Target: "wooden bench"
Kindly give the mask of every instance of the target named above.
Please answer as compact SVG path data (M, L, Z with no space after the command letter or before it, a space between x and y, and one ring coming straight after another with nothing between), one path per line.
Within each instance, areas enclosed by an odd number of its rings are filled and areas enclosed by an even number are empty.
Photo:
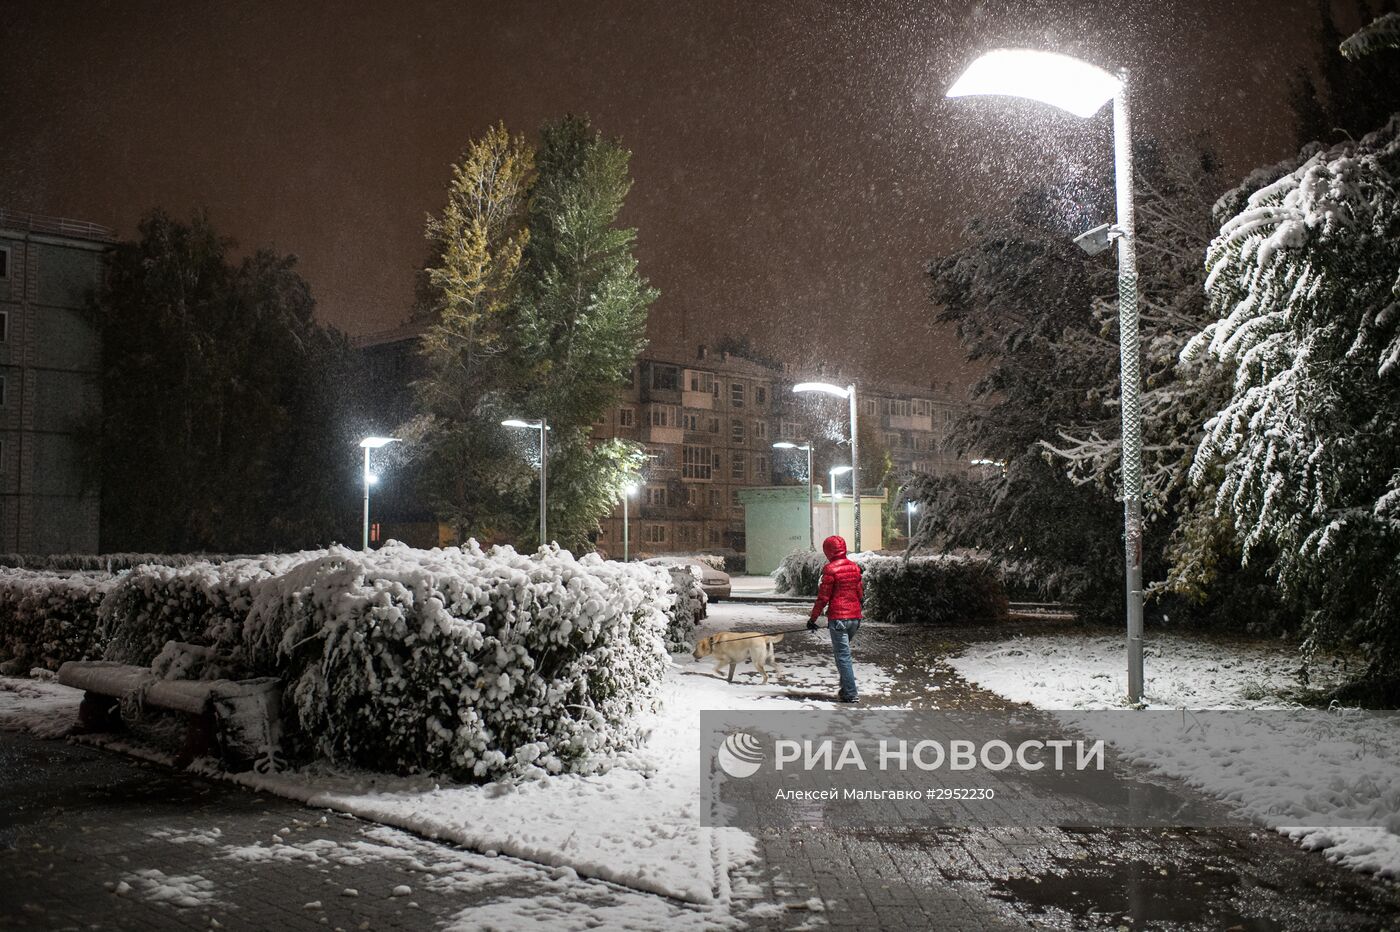
M129 715L147 707L185 715L188 719L183 748L176 757L176 766L185 767L197 757L216 754L227 769L254 769L267 773L283 766L280 744L280 682L272 677L241 680L218 679L209 681L156 678L149 667L105 661L70 661L61 665L57 678L61 684L85 691L79 710L79 726L86 731L105 732L124 728L123 703Z

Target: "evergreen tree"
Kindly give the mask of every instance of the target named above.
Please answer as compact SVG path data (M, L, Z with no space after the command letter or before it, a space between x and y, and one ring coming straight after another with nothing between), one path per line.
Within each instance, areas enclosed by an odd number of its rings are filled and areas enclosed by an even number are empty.
M647 310L657 294L640 275L632 251L636 231L616 225L630 185L628 151L592 130L586 120L569 116L544 128L538 152L500 126L470 145L455 172L444 214L428 224L436 258L425 274L432 322L423 346L430 368L418 391L423 417L408 430L427 450L422 473L436 509L455 524L459 533L533 541L538 441L523 432L506 432L498 425L503 416L549 421L549 521L551 537L568 547L583 547L643 460L640 447L620 441L592 442L591 427L613 403L643 344Z
M1279 582L1309 608L1308 629L1316 642L1354 642L1369 651L1373 674L1394 679L1400 672L1400 453L1393 439L1400 433L1400 179L1400 119L1398 115L1376 134L1326 150L1310 147L1297 159L1251 181L1221 201L1225 221L1209 250L1206 290L1215 319L1185 348L1185 358L1212 358L1229 367L1234 382L1226 405L1208 424L1191 469L1197 482L1217 482L1215 513L1233 524L1250 560L1269 560Z

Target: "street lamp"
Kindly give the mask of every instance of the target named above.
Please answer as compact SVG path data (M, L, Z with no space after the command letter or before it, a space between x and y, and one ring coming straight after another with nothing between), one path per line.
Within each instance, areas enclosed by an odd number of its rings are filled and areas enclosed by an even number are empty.
M361 440L359 446L364 450L363 482L362 550L369 551L369 498L370 486L377 481L377 477L370 472L370 450L381 448L393 442L400 442L399 438L375 437L368 437Z
M853 473L853 468L847 465L833 467L829 470L830 478L831 505L833 534L840 534L838 494L836 487L836 476L851 472ZM853 478L853 499L855 496L855 484Z
M624 549L623 562L629 561L629 529L630 525L629 512L629 498L638 491L638 485L635 483L630 483L624 487L623 496L623 509L624 513L623 534L623 545Z
M861 506L858 488L859 464L858 417L856 388L854 382L844 388L830 383L818 382L803 382L793 386L792 391L796 393L818 392L848 399L849 405L849 421L851 452L851 468L853 472L853 497L854 503L853 552L861 552Z
M907 537L912 544L912 527L913 517L917 509L917 502L910 501L906 503L907 513Z
M1118 249L1118 286L1120 329L1120 359L1125 573L1129 702L1139 703L1143 687L1142 618L1143 611L1142 570L1140 359L1129 92L1126 70L1113 75L1088 63L1060 54L1024 49L1002 49L986 53L973 62L948 91L946 96L1000 95L1034 99L1060 108L1082 118L1092 117L1111 98L1113 104L1117 223L1096 228L1075 240L1091 256L1116 239Z
M812 455L813 447L810 441L800 445L785 441L772 444L775 449L793 449L805 451L807 455L807 467L805 483L807 487L808 511L809 549L815 549L814 528L814 497L812 480L813 476L813 468Z
M545 418L532 422L519 419L507 419L502 421L502 426L521 429L539 430L540 454L539 530L540 546L546 546L548 538L546 513L547 499L547 433L549 429Z

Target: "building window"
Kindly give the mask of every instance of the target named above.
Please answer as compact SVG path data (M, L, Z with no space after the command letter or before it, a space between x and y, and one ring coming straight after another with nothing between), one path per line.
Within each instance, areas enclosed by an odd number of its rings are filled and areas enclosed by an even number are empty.
M666 488L663 486L648 486L646 490L648 505L664 507L667 503Z
M708 420L707 428L709 433L716 434L720 433L720 419L716 416L711 416Z
M7 403L7 376L0 376L0 407L5 407Z
M747 458L745 454L741 453L734 453L731 462L731 480L742 481L746 479L747 469Z
M715 391L714 377L712 373L700 371L691 371L689 375L690 385L691 392L701 392L713 395Z
M753 430L753 435L755 443L766 443L768 439L768 425L766 421L754 421Z
M618 423L619 427L630 428L636 426L636 409L631 406L623 406L619 409L618 418Z
M708 538L710 545L719 545L721 541L721 534L718 528L710 528L708 531Z
M884 442L886 447L891 450L897 449L902 446L902 439L900 433L886 433L884 436Z
M789 441L799 438L800 425L795 421L784 419L780 421L780 429L779 434L781 440Z
M676 465L674 453L674 447L656 444L651 444L646 447L651 467L655 469L674 469Z
M872 417L877 416L878 412L876 399L870 398L866 398L861 400L861 407L863 415Z
M711 490L710 495L710 506L715 509L719 508L721 504L721 494L719 490Z
M731 507L738 508L742 507L742 503L740 497L741 490L737 489L733 489L731 492Z
M916 399L913 403L913 411L916 416L925 417L931 416L932 406L932 402L926 399Z
M685 445L682 452L682 478L706 481L713 479L712 448Z
M763 386L755 386L754 399L756 405L766 405L767 401L767 389Z
M370 525L370 543L379 543L381 540L381 527L380 523L376 522Z
M677 368L673 366L652 365L652 389L659 390L676 391L679 386L679 377Z
M683 524L677 526L677 535L679 543L689 545L694 544L696 540L696 530L693 526Z
M682 425L685 430L698 432L699 428L700 415L697 413L686 411L682 413Z
M0 311L0 343L8 342L8 311Z
M651 427L679 427L679 409L672 405L652 405L649 409Z
M766 484L770 479L768 458L766 454L755 454L753 461L753 480L757 482Z
M731 423L731 443L741 445L745 443L745 426L742 420L735 418Z
M10 251L9 247L0 246L0 280L7 280L10 276Z
M666 526L658 524L650 524L646 526L646 542L654 544L663 544L667 542Z
M700 490L694 486L686 487L686 504L691 507L699 506Z
M746 392L744 384L736 381L731 383L730 396L730 402L732 407L744 407L746 398Z

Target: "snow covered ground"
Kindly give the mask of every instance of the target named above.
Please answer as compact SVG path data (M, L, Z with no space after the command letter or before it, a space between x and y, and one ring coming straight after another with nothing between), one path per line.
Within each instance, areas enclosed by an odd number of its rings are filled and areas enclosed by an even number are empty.
M537 781L466 786L316 766L296 773L264 776L251 773L220 775L237 782L311 805L333 809L490 855L505 855L547 866L574 876L604 880L645 894L658 894L701 906L708 922L724 922L738 904L731 885L742 867L753 860L754 838L739 829L711 829L699 825L699 719L700 711L771 708L830 708L831 704L811 697L835 692L835 672L824 652L807 661L780 646L778 656L784 678L764 686L748 664L742 665L732 685L712 674L713 662L677 654L663 684L661 710L651 718L646 744L604 775L561 775ZM54 683L0 678L0 724L59 734L73 723L80 694ZM714 604L698 636L721 630L802 626L804 614L771 605ZM863 693L877 701L891 681L878 666L856 662ZM551 916L549 903L532 900L532 920L547 927ZM504 927L512 914L507 909L500 917ZM114 746L120 739L97 739Z
M1227 801L1248 816L1347 867L1388 877L1400 877L1400 789L1386 763L1400 758L1400 727L1381 727L1338 710L1311 738L1291 728L1283 735L1268 728L1269 720L1218 722L1210 729L1169 735L1125 727L1111 738L1126 758L1158 769ZM1031 635L972 646L948 663L965 678L1008 699L1051 710L1121 709L1126 705L1125 644L1119 636ZM1299 707L1288 697L1298 689L1296 647L1209 641L1184 635L1152 633L1145 648L1145 702L1149 709L1190 709L1283 710ZM1319 825L1329 818L1350 822L1367 821L1383 827L1297 827L1297 820ZM1305 757L1319 766L1292 766ZM1319 670L1310 670L1313 686L1319 685Z

